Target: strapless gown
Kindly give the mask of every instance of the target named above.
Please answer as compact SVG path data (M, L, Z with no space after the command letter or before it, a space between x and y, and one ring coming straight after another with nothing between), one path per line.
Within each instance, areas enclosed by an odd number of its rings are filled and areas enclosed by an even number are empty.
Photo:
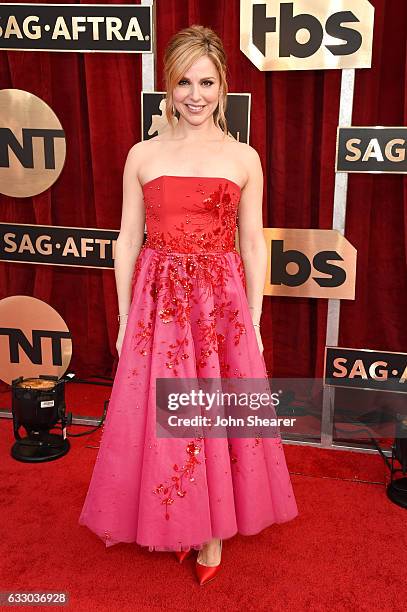
M156 436L155 382L157 377L212 378L268 378L264 357L259 349L245 291L246 287L242 258L234 246L240 187L230 179L211 177L160 176L143 185L146 215L147 237L137 259L132 280L132 296L126 329L95 466L79 520L110 546L120 542L136 543L153 551L199 549L213 537L227 539L236 534L253 535L274 523L282 523L293 519L298 512L280 438L162 438Z

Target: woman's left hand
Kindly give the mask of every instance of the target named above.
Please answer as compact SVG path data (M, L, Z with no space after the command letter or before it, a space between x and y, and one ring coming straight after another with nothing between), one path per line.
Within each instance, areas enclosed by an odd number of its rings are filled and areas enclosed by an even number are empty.
M254 327L254 328L256 335L256 337L261 354L262 353L264 349L260 332L260 328L257 326Z

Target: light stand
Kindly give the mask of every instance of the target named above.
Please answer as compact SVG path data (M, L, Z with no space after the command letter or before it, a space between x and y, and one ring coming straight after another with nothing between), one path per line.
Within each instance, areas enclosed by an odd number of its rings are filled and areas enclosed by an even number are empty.
M387 488L387 495L392 502L404 508L407 508L407 478L405 475L407 472L407 416L398 414L396 416L396 436L392 447L391 466L391 480ZM394 473L401 472L404 476L400 478L394 478ZM401 466L401 468L394 468L394 462L397 461Z
M54 376L40 375L39 378L26 378L20 377L12 381L12 410L14 435L16 440L11 450L11 456L21 462L43 462L56 459L66 454L70 448L70 444L66 436L66 428L72 421L72 413L65 414L65 380ZM50 433L50 429L54 429L59 421L62 434ZM27 436L22 438L19 432L20 426L25 429Z

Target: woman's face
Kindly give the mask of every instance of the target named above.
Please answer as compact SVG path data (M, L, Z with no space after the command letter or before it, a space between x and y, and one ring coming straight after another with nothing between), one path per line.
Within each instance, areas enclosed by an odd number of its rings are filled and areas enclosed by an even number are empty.
M199 125L208 119L216 109L219 101L220 85L220 81L218 72L211 59L207 56L202 56L192 65L179 81L173 91L173 102L176 109L185 120L194 125Z

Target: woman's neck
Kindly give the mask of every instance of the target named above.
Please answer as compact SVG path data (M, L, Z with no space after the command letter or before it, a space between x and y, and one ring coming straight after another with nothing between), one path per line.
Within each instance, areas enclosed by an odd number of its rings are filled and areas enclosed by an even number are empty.
M198 142L219 141L221 140L226 136L220 128L216 127L212 119L210 118L211 123L208 121L201 125L195 126L188 124L181 117L176 127L171 130L171 139L176 140L180 140L194 142Z

